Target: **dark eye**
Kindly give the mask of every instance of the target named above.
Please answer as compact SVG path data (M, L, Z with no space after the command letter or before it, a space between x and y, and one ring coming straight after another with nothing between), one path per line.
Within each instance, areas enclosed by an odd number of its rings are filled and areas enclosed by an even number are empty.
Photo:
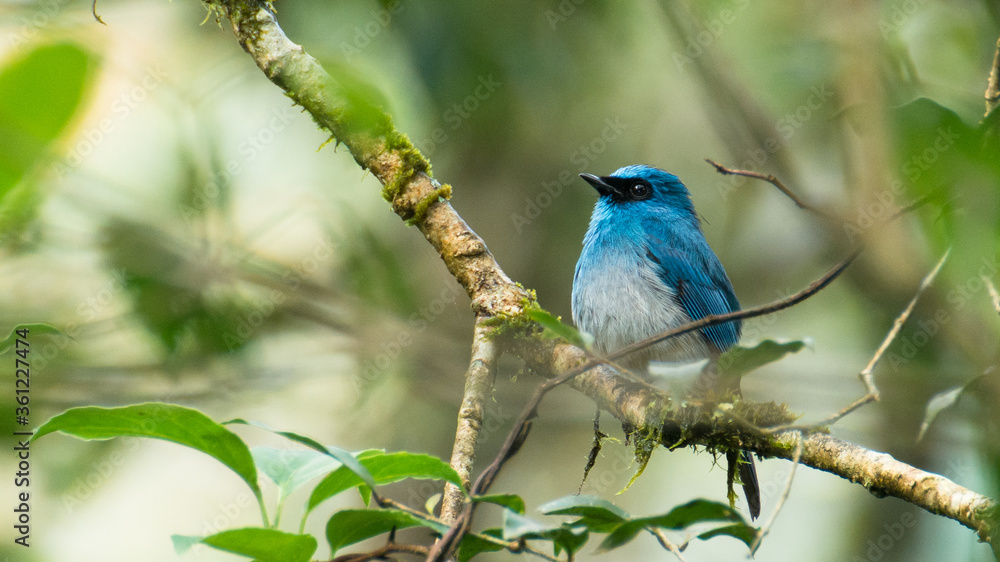
M650 187L643 183L637 183L632 185L629 189L629 193L632 199L637 200L641 200L646 199L650 196L651 192Z

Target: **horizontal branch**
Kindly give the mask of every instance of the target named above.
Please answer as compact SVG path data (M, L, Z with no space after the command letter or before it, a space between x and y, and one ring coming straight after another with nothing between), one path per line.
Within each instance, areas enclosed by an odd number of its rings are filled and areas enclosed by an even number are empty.
M999 508L994 500L965 488L942 476L923 471L895 459L890 455L848 443L823 433L805 435L800 463L831 473L863 486L878 497L893 496L935 514L955 520L976 532L983 541L995 540L993 514ZM662 445L669 447L677 446L677 414L666 411L671 401L669 395L654 388L627 380L608 366L598 366L572 379L569 384L596 402L627 426L644 427L654 423L661 423ZM741 435L741 447L765 456L792 459L799 431L788 431L777 435L772 439L758 439L752 430L734 429L732 422L712 416L707 411L701 423L711 425L686 437L684 445L713 445L719 431ZM557 344L553 350L553 376L558 377L588 361L585 352L569 344ZM758 417L749 421L759 426L766 426L767 413L750 408Z

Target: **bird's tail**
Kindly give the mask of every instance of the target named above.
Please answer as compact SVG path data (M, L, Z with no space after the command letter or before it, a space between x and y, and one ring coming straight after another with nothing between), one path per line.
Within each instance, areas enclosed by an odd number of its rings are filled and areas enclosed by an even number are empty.
M761 505L760 490L753 458L752 454L745 450L741 452L741 458L738 464L739 475L752 519L756 519L760 515Z

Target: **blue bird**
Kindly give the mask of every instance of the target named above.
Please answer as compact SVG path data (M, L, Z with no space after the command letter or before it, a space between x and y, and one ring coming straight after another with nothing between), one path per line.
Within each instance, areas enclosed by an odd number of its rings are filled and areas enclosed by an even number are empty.
M595 350L607 356L631 344L708 315L727 313L741 309L731 283L722 265L706 241L687 189L677 177L660 169L643 165L633 165L621 168L609 176L580 175L599 193L575 272L572 295L572 316L577 328L593 336ZM708 372L713 372L718 357L740 339L741 322L731 321L669 339L619 360L618 365L645 374L650 361L680 363L708 359ZM760 513L760 494L752 456L744 450L738 468L752 518ZM734 453L729 462L737 462Z

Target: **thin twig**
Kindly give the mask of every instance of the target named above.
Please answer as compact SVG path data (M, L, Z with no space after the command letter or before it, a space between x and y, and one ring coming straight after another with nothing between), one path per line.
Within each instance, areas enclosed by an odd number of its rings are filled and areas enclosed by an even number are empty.
M793 306L809 298L827 286L843 272L861 252L860 248L853 251L849 256L829 270L828 272L801 291L786 298L753 308L735 311L730 313L717 315L707 315L696 321L690 322L630 345L610 355L607 360L615 361L621 358L671 338L718 324L760 316L776 312Z
M791 459L792 466L783 491L775 507L767 521L760 529L750 548L751 555L755 554L764 538L769 532L775 521L779 513L789 497L792 484L802 455L804 439L802 432L799 432L797 437L796 446Z
M373 560L386 560L389 554L398 553L404 553L425 556L429 550L427 546L407 544L388 543L377 549L366 553L347 554L333 558L331 562L365 562Z
M687 562L681 551L682 549L669 540L665 533L660 527L647 528L657 539L661 546L669 551L682 562Z
M1000 314L1000 294L990 278L985 275L980 275L987 289L993 304L995 310Z
M943 255L932 270L923 278L917 290L907 306L895 320L892 327L866 366L859 374L859 378L866 388L866 395L862 397L833 415L815 424L808 426L795 425L770 428L764 431L769 434L790 430L799 430L811 432L819 428L831 425L865 405L880 400L880 393L874 381L873 371L891 344L895 340L904 324L910 316L923 292L927 289L943 266L950 253L950 247Z
M989 116L1000 104L1000 38L997 42L997 47L988 79L987 88L985 92L986 110L984 118Z
M835 220L839 221L840 219L814 206L807 203L791 190L782 183L778 178L773 175L746 170L731 168L722 165L710 159L705 159L705 161L714 167L721 175L735 175L758 179L769 182L794 202L796 206L830 220Z

